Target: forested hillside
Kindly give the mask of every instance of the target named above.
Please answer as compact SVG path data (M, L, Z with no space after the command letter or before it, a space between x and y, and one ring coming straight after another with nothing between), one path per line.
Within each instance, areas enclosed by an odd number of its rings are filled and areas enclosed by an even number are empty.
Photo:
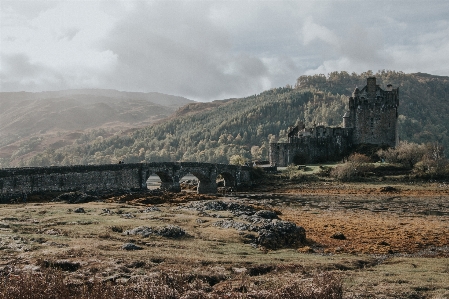
M122 92L115 90L88 89L90 90L73 90L38 92L0 92L0 167L10 165L15 166L21 161L46 149L57 149L67 145L72 145L74 141L80 138L86 139L86 135L92 135L92 129L101 132L104 137L122 131L134 128L145 127L155 122L170 116L180 107L192 102L185 98L157 93Z
M399 118L400 139L417 142L438 141L449 149L448 124L447 116L449 111L449 77L441 77L424 74L407 74L391 71L383 71L376 74L369 72L358 74L349 74L345 72L333 73L327 75L301 76L294 87L289 86L266 91L260 94L240 99L190 104L179 109L176 116L162 123L137 130L125 136L113 136L106 138L93 131L90 136L82 136L75 144L54 150L50 149L23 162L24 165L86 164L91 163L115 163L120 160L127 162L154 161L194 161L227 163L232 155L239 154L248 159L267 159L269 140L285 140L286 129L300 120L304 120L307 126L318 124L337 126L341 124L342 116L347 108L348 98L356 86L361 87L365 85L367 76L376 75L378 84L384 88L389 82L395 87L399 86L400 98Z

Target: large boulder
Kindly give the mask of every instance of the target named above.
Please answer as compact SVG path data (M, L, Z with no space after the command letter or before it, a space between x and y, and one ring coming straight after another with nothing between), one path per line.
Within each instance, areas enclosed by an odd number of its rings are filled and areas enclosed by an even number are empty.
M268 249L277 249L285 247L292 247L300 245L305 243L306 239L306 233L304 228L296 225L296 224L291 222L279 220L273 220L273 221L260 227L258 236L256 240L256 244L260 246L264 247Z

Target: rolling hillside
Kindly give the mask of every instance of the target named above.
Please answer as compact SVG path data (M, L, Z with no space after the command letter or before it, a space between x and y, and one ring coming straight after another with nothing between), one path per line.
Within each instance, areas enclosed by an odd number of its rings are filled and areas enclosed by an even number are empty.
M179 107L192 102L185 98L155 93L139 93L121 92L113 90L67 90L35 93L23 92L0 92L0 158L3 162L10 161L12 166L16 165L28 156L49 149L55 149L71 144L84 134L88 134L91 130L101 130L103 135L111 135L119 131L123 131L133 128L144 127L169 116Z
M181 108L170 118L158 124L133 131L124 136L98 137L85 138L77 143L56 149L49 149L24 161L24 165L83 164L96 163L115 163L120 160L128 162L153 161L191 161L228 162L232 155L238 154L250 159L267 159L268 145L269 140L285 139L285 130L299 120L304 120L307 126L318 124L338 126L347 107L348 98L356 86L365 86L367 76L376 75L378 83L384 88L389 82L400 89L399 126L400 124L400 139L417 142L427 142L438 141L449 149L448 124L447 117L449 110L449 78L418 73L412 74L390 71L383 71L376 74L369 72L360 74L332 73L328 75L302 76L298 79L296 86L272 89L250 97L217 101L210 103L191 103Z

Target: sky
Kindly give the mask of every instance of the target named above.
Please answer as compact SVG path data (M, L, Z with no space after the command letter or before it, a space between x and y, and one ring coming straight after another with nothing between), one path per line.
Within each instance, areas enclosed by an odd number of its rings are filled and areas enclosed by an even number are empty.
M360 73L365 71L394 70L408 73L419 72L449 76L449 2L445 0L387 0L357 0L237 1L112 1L77 0L59 1L15 1L0 0L0 91L40 91L90 88L113 89L124 91L157 92L182 96L199 102L252 95L271 88L294 85L299 76L343 71Z

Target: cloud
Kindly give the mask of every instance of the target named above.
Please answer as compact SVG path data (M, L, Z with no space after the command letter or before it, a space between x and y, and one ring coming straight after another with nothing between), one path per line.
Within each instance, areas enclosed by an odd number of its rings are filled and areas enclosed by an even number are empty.
M369 70L389 69L407 72L425 72L441 75L449 75L449 7L446 0L435 0L430 2L397 0L393 1L382 0L371 2L350 0L334 1L177 1L6 1L0 1L1 37L0 91L28 90L33 91L72 88L108 88L132 91L154 91L185 96L193 99L206 101L231 97L241 97L260 92L266 89L295 83L296 78L304 74L327 73L334 71L363 72Z
M258 57L244 53L233 53L229 34L221 28L213 24L209 18L210 6L203 3L193 5L180 2L156 2L149 5L141 3L121 20L103 41L103 49L112 51L117 58L116 65L112 75L107 79L109 85L128 90L156 91L185 95L191 98L209 99L253 93L264 87L264 80L268 73L265 65Z
M308 17L302 29L302 34L305 45L309 45L312 41L316 40L320 40L332 46L338 46L339 41L335 34L329 29L325 26L317 24L314 22L312 17Z

